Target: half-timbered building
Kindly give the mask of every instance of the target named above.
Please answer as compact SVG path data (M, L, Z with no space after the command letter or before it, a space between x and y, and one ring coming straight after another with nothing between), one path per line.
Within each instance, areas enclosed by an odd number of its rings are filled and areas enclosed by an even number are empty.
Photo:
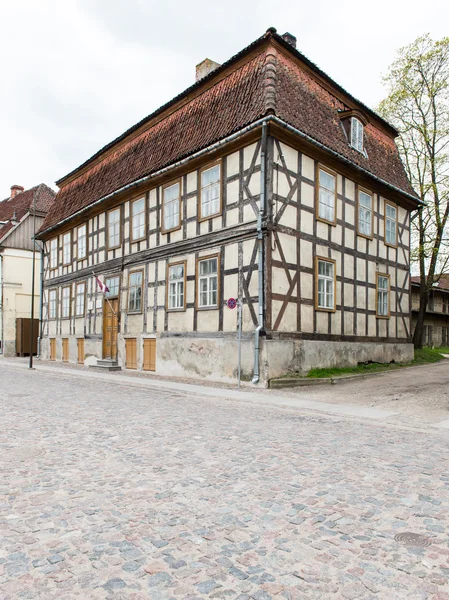
M255 383L291 370L304 372L313 366L347 365L370 360L389 361L410 359L410 277L409 270L410 214L420 203L406 176L395 142L396 130L342 88L296 49L296 39L288 33L280 37L273 28L222 66L207 60L197 67L197 81L190 88L130 129L57 183L61 191L39 234L45 245L44 315L45 357L94 365L100 359L116 359L122 368L152 371L156 373L233 381L237 372L237 311L227 307L226 300L232 296L243 302L242 377Z

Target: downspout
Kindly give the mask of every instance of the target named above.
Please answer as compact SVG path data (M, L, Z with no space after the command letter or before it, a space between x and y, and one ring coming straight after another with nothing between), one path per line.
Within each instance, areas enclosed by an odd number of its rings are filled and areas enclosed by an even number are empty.
M260 336L264 329L264 276L263 253L263 241L262 220L265 215L266 189L266 181L265 177L266 165L266 147L267 123L265 120L262 125L261 150L260 194L259 211L257 221L258 260L258 325L254 333L255 337L254 344L254 375L252 381L253 384L257 384L260 380Z
M1 321L0 332L0 354L4 354L4 306L3 283L3 255L0 251L0 317Z
M40 276L39 309L39 330L38 341L37 354L36 358L40 358L41 354L41 348L43 329L43 294L44 272L44 243L40 250L41 252Z

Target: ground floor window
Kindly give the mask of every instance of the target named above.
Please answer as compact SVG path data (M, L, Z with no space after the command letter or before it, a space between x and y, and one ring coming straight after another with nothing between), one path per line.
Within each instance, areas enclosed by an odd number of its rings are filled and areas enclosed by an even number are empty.
M331 259L317 258L316 269L316 308L322 310L335 311L335 289L336 283L335 262Z

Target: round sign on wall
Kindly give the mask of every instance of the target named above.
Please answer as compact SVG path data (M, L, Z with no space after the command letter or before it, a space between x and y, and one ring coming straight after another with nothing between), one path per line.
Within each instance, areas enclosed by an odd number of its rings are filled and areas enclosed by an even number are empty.
M236 299L232 298L230 298L227 300L227 304L228 308L233 309L235 309L237 304L237 303Z

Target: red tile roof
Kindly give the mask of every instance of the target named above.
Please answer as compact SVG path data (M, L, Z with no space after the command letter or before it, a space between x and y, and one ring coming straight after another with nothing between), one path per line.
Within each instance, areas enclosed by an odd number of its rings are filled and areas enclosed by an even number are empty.
M438 276L437 275L437 280L434 284L434 288L436 288L440 289L444 291L449 291L449 274L442 274ZM411 279L412 285L420 286L420 276L412 276Z
M8 198L0 202L0 222L7 221L5 225L0 225L0 241L4 238L7 233L15 226L15 222L10 221L15 217L15 221L19 222L29 211L33 211L34 203L36 201L36 213L47 214L54 201L56 194L53 190L44 184L41 184L36 186L18 194L13 198Z
M147 176L228 136L268 114L273 114L336 153L408 195L416 196L407 179L394 140L396 131L368 108L357 101L272 30L268 30L266 34L210 74L105 147L58 183L61 187L56 200L41 229L46 230L105 196L143 177ZM365 129L366 158L349 146L338 115L338 110L345 110L357 106L370 122ZM353 107L345 105L339 97L344 97Z

